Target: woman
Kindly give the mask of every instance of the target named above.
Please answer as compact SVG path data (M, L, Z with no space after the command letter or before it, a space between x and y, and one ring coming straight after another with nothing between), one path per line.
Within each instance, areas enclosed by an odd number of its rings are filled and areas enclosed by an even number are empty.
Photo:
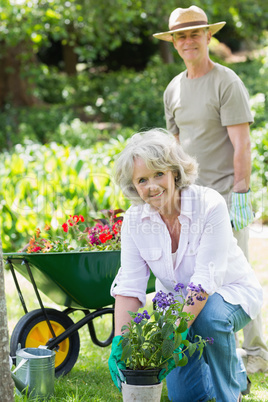
M190 357L187 366L174 368L167 377L168 392L170 400L183 402L208 401L214 397L218 401L235 402L240 400L239 367L234 333L241 329L260 312L262 301L262 290L252 270L233 236L226 203L220 194L214 190L193 184L197 174L197 164L190 156L186 155L174 137L163 130L153 129L144 133L134 135L119 156L116 167L116 179L123 192L134 204L126 211L122 228L121 267L112 285L111 293L115 298L115 335L109 364L113 379L115 379L111 361L115 361L120 368L120 345L121 327L131 319L127 311L136 311L145 304L147 283L151 269L156 278L156 290L174 291L174 285L179 282L186 286L191 282L196 285L200 284L205 291L206 300L185 307L185 311L193 313L195 317L188 325L188 337L193 341L195 334L214 338L214 344L205 346L203 357L199 360L199 351Z

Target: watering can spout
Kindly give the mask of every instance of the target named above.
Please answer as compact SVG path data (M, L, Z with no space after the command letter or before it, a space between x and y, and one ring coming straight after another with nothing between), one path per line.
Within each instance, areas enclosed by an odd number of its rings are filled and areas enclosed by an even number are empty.
M14 372L11 371L11 376L14 382L16 387L22 394L26 393L26 392L28 385L26 384L18 378L15 374L16 369L15 368ZM13 361L10 355L9 357L10 371L11 369L13 364ZM19 367L17 368L18 370L19 368ZM29 388L28 389L29 391Z
M27 390L27 393L30 393L31 391L28 386L29 385L24 384L16 375L11 372L11 376L14 382L16 387L20 393L25 394Z

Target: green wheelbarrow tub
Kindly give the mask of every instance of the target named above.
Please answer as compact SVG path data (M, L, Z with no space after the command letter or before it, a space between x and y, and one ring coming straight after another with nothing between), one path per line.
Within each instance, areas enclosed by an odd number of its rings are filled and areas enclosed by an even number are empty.
M114 304L114 298L110 296L110 288L120 266L120 251L90 251L86 252L52 253L38 254L40 253L3 253L4 259L10 261L15 269L30 282L30 279L25 261L29 264L38 289L58 305L75 308L90 309L99 309L106 306ZM155 278L152 273L148 282L147 293L154 292L155 286Z

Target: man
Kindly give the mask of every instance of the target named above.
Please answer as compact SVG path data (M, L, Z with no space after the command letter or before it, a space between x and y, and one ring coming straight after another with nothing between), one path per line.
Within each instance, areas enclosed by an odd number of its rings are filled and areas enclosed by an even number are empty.
M156 38L171 42L186 65L186 70L174 78L167 87L164 93L164 103L167 129L177 137L186 152L196 157L199 164L199 173L198 184L213 188L222 194L226 201L230 211L230 217L235 237L248 259L248 230L247 225L252 222L252 214L250 196L251 150L249 125L253 122L248 101L249 97L247 91L239 77L230 69L212 61L209 57L208 46L212 36L224 26L225 22L210 24L204 11L196 6L192 6L186 9L178 8L171 13L169 20L169 31L155 34ZM268 372L268 349L263 337L261 319L260 315L244 328L243 359L246 364L248 373L263 372Z

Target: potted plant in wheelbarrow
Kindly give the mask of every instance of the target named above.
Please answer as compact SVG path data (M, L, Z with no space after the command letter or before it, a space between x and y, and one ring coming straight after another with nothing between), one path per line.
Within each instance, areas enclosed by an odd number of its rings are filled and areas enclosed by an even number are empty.
M174 368L178 366L183 366L188 363L187 350L190 356L197 350L199 351L201 356L206 343L213 343L213 339L209 338L203 339L197 335L193 343L186 339L187 333L188 322L195 317L191 314L183 311L184 305L189 305L193 303L193 297L200 301L204 299L202 287L189 284L190 294L186 299L183 292L184 285L179 283L174 287L175 293L166 294L161 291L157 293L153 299L154 307L153 311L149 314L146 310L137 313L129 312L131 319L130 323L122 327L122 337L120 341L122 348L121 362L119 363L122 385L123 401L128 402L135 401L151 401L155 402L160 401L162 388L162 379ZM114 364L110 360L109 365ZM179 325L176 324L179 319Z
M123 218L120 214L126 211L119 209L114 210L102 210L100 211L104 217L92 220L96 223L92 226L88 226L83 215L69 215L68 219L61 226L61 232L57 232L51 228L51 225L45 225L43 232L38 228L36 229L36 233L32 237L27 245L21 250L30 253L44 253L67 252L100 251L121 250L121 239L120 235Z

